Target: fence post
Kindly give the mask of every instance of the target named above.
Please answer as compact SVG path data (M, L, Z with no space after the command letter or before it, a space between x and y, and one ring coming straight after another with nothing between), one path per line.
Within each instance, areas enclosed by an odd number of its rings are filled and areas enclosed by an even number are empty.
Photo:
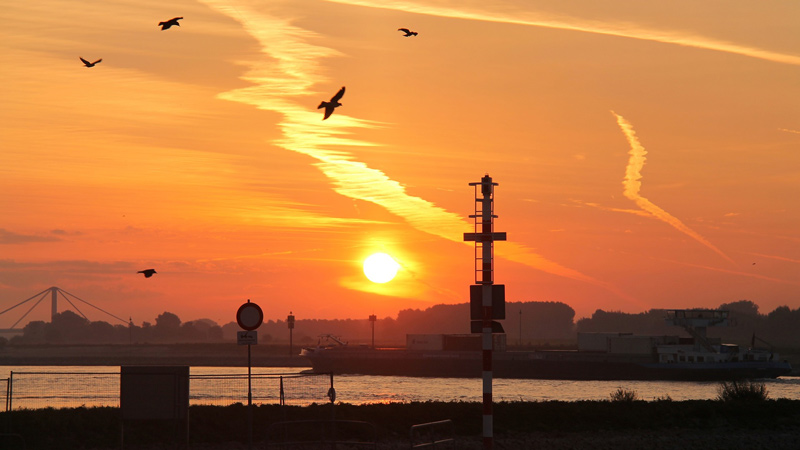
M279 378L279 405L281 406L285 406L285 394L284 387L283 378L282 374Z
M13 371L10 371L7 387L6 408L6 412L10 412L12 409L13 379Z

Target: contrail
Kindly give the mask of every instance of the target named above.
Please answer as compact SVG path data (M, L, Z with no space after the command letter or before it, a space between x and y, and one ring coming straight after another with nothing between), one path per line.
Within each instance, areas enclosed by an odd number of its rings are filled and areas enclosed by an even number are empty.
M653 258L663 261L671 262L672 263L712 271L759 279L783 284L794 285L800 285L800 281L781 279L760 274L727 269L691 263L683 261L677 261L669 259L659 258Z
M756 253L750 253L751 255L758 256L763 258L767 258L786 262L796 263L800 263L800 259L794 259L786 257Z
M331 180L334 191L346 197L374 203L406 221L413 228L448 240L463 243L463 232L474 226L459 215L444 209L427 200L408 194L402 184L390 178L383 172L354 159L353 153L341 149L352 147L375 146L373 143L347 137L353 128L376 128L381 124L348 116L346 111L337 111L335 120L321 124L320 114L306 103L302 103L294 97L306 96L313 85L325 81L320 69L321 59L341 55L335 50L310 43L317 36L309 31L292 25L291 20L279 18L270 11L270 5L214 0L201 0L202 2L239 22L247 33L258 41L262 52L269 57L263 61L249 62L250 67L243 78L253 85L218 94L223 99L252 105L260 109L276 112L283 117L278 124L283 137L273 142L276 146L314 158L316 167ZM506 242L495 251L497 255L547 273L596 285L634 303L642 304L605 281L601 281L552 261L519 244Z
M503 13L461 5L457 7L432 5L411 0L326 0L333 3L384 9L442 17L551 28L630 38L684 46L729 53L785 64L800 65L800 56L771 51L755 47L737 44L683 31L649 29L632 23L613 23L574 18L562 18L540 12L518 11L511 13Z
M779 129L779 130L785 132L795 134L800 134L800 131L792 129L780 128Z
M642 177L641 172L645 164L647 152L639 141L631 124L621 116L612 111L620 128L627 139L631 148L629 152L630 157L625 172L623 183L624 188L623 195L636 203L640 208L656 218L663 221L704 245L735 265L733 260L707 240L679 220L644 197L640 195L641 181Z

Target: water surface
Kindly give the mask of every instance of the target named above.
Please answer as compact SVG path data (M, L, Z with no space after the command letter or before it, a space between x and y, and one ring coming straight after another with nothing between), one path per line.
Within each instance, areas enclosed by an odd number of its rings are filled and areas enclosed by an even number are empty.
M119 406L119 366L0 366L0 380L11 378L12 409L29 408L90 406ZM498 401L562 401L607 400L611 393L621 388L635 391L641 399L649 401L668 398L676 401L714 399L718 396L719 382L633 381L586 381L493 379L493 400ZM336 401L354 404L423 401L455 401L482 402L482 379L349 375L338 375L333 378ZM251 387L255 404L279 404L282 396L285 404L303 405L329 402L330 375L302 376L297 367L252 368ZM190 367L190 404L228 405L238 402L246 404L248 395L247 367ZM760 380L766 385L770 399L785 398L800 400L800 377L782 377L777 379ZM0 381L0 398L5 399L6 385Z

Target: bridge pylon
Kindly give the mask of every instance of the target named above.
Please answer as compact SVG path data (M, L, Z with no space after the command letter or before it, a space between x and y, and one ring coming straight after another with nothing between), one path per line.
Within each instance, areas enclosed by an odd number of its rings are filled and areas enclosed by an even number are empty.
M0 329L0 332L17 332L21 330L15 328L31 311L49 295L51 306L51 322L58 313L58 300L59 294L70 304L75 311L85 319L89 320L70 298L79 301L108 315L128 325L129 322L82 299L56 286L53 286L43 290L29 298L10 307L0 312L0 316L32 300L37 299L33 305L8 329Z

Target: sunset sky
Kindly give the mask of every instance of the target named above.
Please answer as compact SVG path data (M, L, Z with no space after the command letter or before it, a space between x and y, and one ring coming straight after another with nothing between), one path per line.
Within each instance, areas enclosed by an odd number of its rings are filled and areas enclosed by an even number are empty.
M572 306L580 319L599 309L638 313L653 308L711 307L747 298L766 313L781 305L800 305L800 1L706 1L370 0L41 0L9 2L0 9L0 102L0 311L54 285L111 313L139 324L169 310L185 321L206 318L227 324L247 298L261 306L267 319L349 318L394 317L400 309L466 302L474 276L474 243L463 241L463 233L473 231L474 183L487 173L496 181L495 230L508 232L508 241L495 243L495 281L506 285L507 301L559 301ZM401 267L392 282L374 284L362 272L362 260L377 251L392 255ZM326 121L317 106L343 87L342 105ZM0 316L0 328L8 328L34 304L30 302ZM48 319L47 298L23 322ZM91 319L119 323L89 307L78 307ZM162 31L157 23L182 15L179 27ZM149 268L159 273L147 279L136 271ZM103 61L89 69L79 58ZM404 38L401 26L420 33Z

